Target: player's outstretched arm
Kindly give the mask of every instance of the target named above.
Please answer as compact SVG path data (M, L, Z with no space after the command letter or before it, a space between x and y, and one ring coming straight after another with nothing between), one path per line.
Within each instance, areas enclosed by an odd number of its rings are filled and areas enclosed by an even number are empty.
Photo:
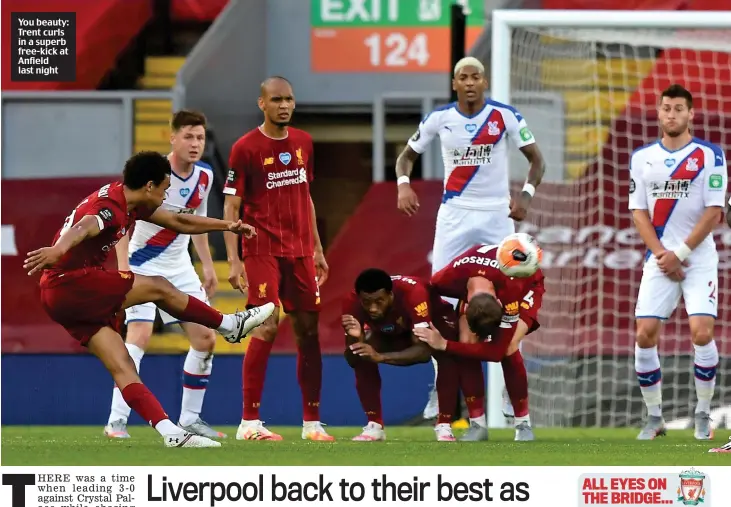
M96 215L86 215L80 219L77 223L64 231L58 241L51 247L45 247L28 253L24 264L24 268L29 270L28 275L30 276L55 263L72 248L88 238L93 237L99 234L101 230L101 218Z
M242 223L241 220L235 221L221 220L208 217L184 214L176 214L159 207L151 216L146 219L147 221L182 234L201 234L216 231L226 231L243 234L247 237L255 236L256 232L252 226Z

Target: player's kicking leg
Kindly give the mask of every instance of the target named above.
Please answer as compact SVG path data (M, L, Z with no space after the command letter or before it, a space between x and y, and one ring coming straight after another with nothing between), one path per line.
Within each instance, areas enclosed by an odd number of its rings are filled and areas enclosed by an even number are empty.
M155 308L153 304L135 306L126 310L127 333L125 346L139 374L141 361L152 333L155 314ZM104 434L110 438L130 438L127 428L127 423L132 409L126 403L118 386L116 384L113 389L112 403L108 422L104 429Z
M225 434L214 429L201 419L201 415L204 398L213 367L214 350L216 339L214 331L198 324L190 323L180 323L190 341L190 347L184 363L183 380L183 388L181 410L178 425L187 432L211 438L227 438Z
M269 303L230 315L225 315L205 303L178 290L165 277L135 275L133 287L127 294L122 308L127 308L149 302L155 303L157 307L183 322L193 322L218 331L229 342L238 343L252 330L263 323L275 310L274 304Z
M208 438L186 432L174 424L170 420L157 399L139 379L134 361L130 357L119 334L115 331L108 327L103 327L91 337L87 345L91 353L99 358L112 376L126 403L146 421L158 431L163 438L166 447L221 447L220 443Z

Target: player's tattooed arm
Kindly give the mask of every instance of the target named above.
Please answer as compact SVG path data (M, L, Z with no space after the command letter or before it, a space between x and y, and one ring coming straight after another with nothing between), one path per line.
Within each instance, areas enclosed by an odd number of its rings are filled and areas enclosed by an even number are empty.
M129 231L121 238L115 246L115 250L117 258L117 265L119 271L130 271L129 258L129 241L130 243Z
M523 147L520 150L528 161L530 165L527 178L527 182L537 188L541 182L545 172L545 160L536 142L534 143Z
M535 190L540 184L545 171L545 162L543 156L535 142L526 146L523 146L520 150L528 161L530 165L526 184L518 197L511 202L510 218L520 222L526 218Z
M30 276L40 271L45 268L53 265L57 262L72 248L88 238L98 235L101 231L99 217L95 215L86 215L79 220L76 224L65 230L57 242L52 247L45 247L28 253L23 268L29 270L28 275Z
M409 216L413 215L418 211L419 207L418 197L411 187L409 179L412 172L415 161L418 159L419 155L411 146L407 145L397 159L395 168L396 172L398 189L398 209Z
M255 236L256 232L252 226L245 224L240 220L236 221L220 220L215 218L179 213L173 213L162 208L158 208L145 220L167 229L183 234L199 234L216 231L226 231L243 234L247 237Z

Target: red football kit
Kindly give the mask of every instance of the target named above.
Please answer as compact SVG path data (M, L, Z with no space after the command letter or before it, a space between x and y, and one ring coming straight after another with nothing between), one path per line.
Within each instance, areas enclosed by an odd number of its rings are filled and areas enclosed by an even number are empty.
M96 236L86 239L71 249L53 266L44 270L40 280L41 302L50 317L65 328L73 337L83 345L103 327L109 326L119 332L120 320L117 316L134 281L134 273L108 270L102 268L109 252L134 224L136 220L148 218L154 211L140 206L128 211L122 183L116 182L105 186L84 199L66 219L62 227L54 237L53 244L68 230L85 216L95 216L101 232Z
M503 343L507 349L518 321L523 320L528 326L528 334L539 328L537 317L545 290L543 273L539 270L532 277L520 278L508 277L500 271L496 257L497 245L479 245L469 249L454 259L441 270L433 275L431 282L440 295L466 301L468 280L473 277L483 277L492 282L495 288L496 296L503 306L503 316L498 335L493 341L481 344L487 354L489 348L496 348L490 343ZM457 349L463 350L463 344L449 344L447 350L457 353ZM496 360L491 353L484 360Z
M425 327L432 323L447 340L458 340L457 322L457 315L452 305L442 299L432 287L422 279L405 276L393 276L393 303L387 314L383 318L376 321L371 319L354 291L343 300L343 315L351 315L358 320L364 330L369 329L370 333L366 335L366 342L378 352L382 353L403 351L412 345L412 332L415 327ZM368 420L383 425L381 398L381 378L377 364L356 357L356 361L348 360L355 372L356 388L365 413ZM436 423L449 423L452 418L451 412L456 405L457 399L459 377L454 357L437 352L433 354L439 365L439 374L436 386L440 409Z
M432 287L417 277L393 276L393 303L387 314L381 319L376 321L372 320L361 304L358 295L353 291L343 301L343 315L352 315L364 329L369 329L372 335L367 340L378 352L400 351L412 345L412 329L421 326L427 327L431 322L447 340L457 340L457 317L452 305L442 299Z
M239 139L232 148L229 163L230 169L224 189L225 194L242 198L243 219L256 228L257 234L251 239L242 239L243 259L249 285L249 305L260 305L269 302L282 305L285 311L320 311L320 299L314 263L314 238L309 184L314 178L314 163L312 137L304 131L289 126L287 138L274 139L267 136L258 128L252 130Z
M512 339L519 320L523 320L528 326L528 334L539 328L537 317L545 290L543 273L539 270L532 277L520 278L508 277L501 272L496 257L497 245L479 245L469 249L454 259L441 270L433 275L431 283L441 295L466 301L468 280L473 277L484 277L493 283L497 299L503 304L503 316L497 335L490 340L474 344L448 341L446 351L462 356L464 360L460 368L460 382L471 418L484 416L484 378L479 363L468 358L501 363L506 386L516 419L526 417L529 411L527 374L521 352L518 350L509 356L505 355Z

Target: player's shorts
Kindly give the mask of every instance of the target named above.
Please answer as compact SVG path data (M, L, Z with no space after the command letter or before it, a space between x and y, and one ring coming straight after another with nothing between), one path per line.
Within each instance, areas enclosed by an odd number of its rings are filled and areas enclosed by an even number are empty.
M162 274L156 275L151 272L138 272L139 275L156 276L162 276L168 280L175 288L188 295L196 298L208 304L210 304L199 277L191 264L190 269L168 276ZM154 322L156 314L157 308L154 303L149 302L144 304L136 305L125 310L125 324L132 322ZM177 318L173 317L163 310L159 310L163 324L168 325L181 322Z
M718 265L714 263L710 265L698 264L692 264L684 269L685 279L680 282L674 282L662 273L653 257L644 265L635 312L636 318L652 318L665 319L669 318L677 306L682 295L688 316L705 315L716 318L718 305Z
M127 294L132 288L134 281L134 273L125 271L114 271L97 268L84 268L63 273L63 276L41 281L41 303L51 319L65 328L70 335L82 345L86 346L91 338L103 327L110 327L119 333L121 325L121 310Z
M269 302L282 306L283 310L287 313L294 311L320 312L320 295L316 277L316 271L313 257L280 257L255 255L244 257L244 264L249 287L248 292L248 306L259 306Z
M509 209L495 210L486 210L466 209L442 203L438 211L432 256L432 275L440 270L456 257L468 249L478 244L497 244L507 236L515 232L514 222L509 216Z

